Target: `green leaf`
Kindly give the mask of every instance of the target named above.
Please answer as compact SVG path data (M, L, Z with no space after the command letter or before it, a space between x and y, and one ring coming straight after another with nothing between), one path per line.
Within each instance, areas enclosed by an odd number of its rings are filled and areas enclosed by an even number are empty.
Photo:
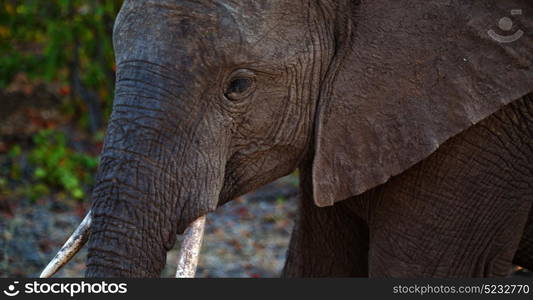
M14 159L21 155L22 150L20 145L16 144L10 149L8 154L9 158Z
M79 188L77 188L72 191L72 195L74 198L81 199L84 197L84 191Z
M47 174L45 169L44 169L40 167L39 167L37 168L36 168L34 172L34 176L38 179L40 179L45 178Z

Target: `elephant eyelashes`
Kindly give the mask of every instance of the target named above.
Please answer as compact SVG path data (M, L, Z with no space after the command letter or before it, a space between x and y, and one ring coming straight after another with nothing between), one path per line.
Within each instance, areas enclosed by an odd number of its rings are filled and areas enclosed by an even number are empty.
M242 99L247 96L252 92L255 81L250 71L240 71L239 74L235 74L232 78L227 85L224 95L230 100L234 100L234 101Z

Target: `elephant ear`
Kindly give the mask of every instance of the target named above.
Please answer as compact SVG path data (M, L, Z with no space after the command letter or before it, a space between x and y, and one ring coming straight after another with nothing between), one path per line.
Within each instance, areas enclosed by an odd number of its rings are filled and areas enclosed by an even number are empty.
M335 32L345 34L348 38L337 38L337 51L326 77L317 109L315 151L313 162L313 188L315 203L319 206L326 206L361 193L383 183L427 157L445 141L495 112L505 105L533 91L533 2L529 0L495 1L401 0L397 1L375 0L362 2L353 9L351 20L339 22Z

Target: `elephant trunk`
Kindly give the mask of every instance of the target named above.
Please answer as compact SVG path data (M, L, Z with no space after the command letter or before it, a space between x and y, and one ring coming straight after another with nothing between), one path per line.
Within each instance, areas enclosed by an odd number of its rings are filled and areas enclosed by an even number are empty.
M98 184L94 196L92 211L93 215L92 233L89 240L87 277L157 277L164 266L166 251L170 249L175 241L177 219L169 213L174 209L171 204L171 195L165 195L164 187L174 183L172 178L161 178L156 169L161 167L154 166L144 169L142 160L137 160L130 158L115 158L102 161L103 169L102 174L103 178Z
M125 155L125 157L107 157L103 158L99 181L93 194L93 201L92 212L93 216L92 233L89 240L87 277L157 277L164 266L166 251L171 248L175 240L177 219L170 212L176 209L172 203L171 194L169 186L177 184L177 180L168 175L159 174L165 169L158 165L152 165L139 157L139 153Z
M225 169L229 149L228 126L219 126L225 119L206 91L205 79L214 76L206 66L206 58L214 59L212 47L204 47L209 41L205 34L218 26L215 7L200 5L196 9L211 9L213 13L191 14L190 7L183 7L174 3L130 1L125 3L116 21L114 32L114 43L117 66L117 77L112 115L108 127L93 195L92 219L92 232L88 242L87 277L158 277L164 265L167 251L173 247L177 233L183 232L190 223L216 208L225 178ZM197 28L190 25L200 16L203 26Z
M162 70L155 68L156 64L135 61L121 66L117 78L117 83L113 112L108 128L93 195L92 219L92 231L88 244L87 277L158 277L164 265L167 251L173 247L177 233L182 233L191 222L215 208L223 177L223 161L210 158L222 155L206 153L205 136L213 130L203 128L201 106L196 110L187 108L192 99L186 99L185 95L190 95L173 80L160 76Z

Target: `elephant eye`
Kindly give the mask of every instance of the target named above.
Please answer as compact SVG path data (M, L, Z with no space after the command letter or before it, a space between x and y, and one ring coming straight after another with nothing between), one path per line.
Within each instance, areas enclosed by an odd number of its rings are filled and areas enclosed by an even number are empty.
M236 76L231 79L227 85L224 95L230 100L235 100L233 101L239 100L247 96L252 92L254 84L254 80L253 76L247 77L241 75L247 75L245 74L240 74L240 76Z

